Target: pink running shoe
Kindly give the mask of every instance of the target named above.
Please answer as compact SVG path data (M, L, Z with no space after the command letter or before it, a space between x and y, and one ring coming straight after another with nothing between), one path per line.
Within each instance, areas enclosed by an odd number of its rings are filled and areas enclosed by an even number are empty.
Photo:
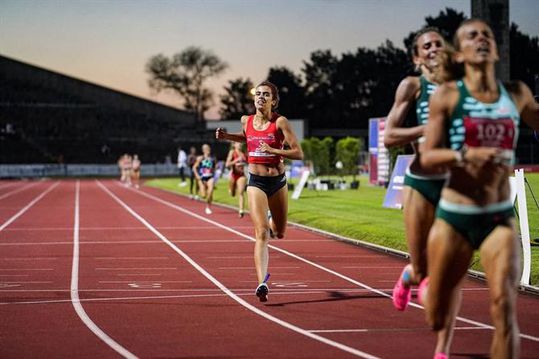
M408 266L403 269L403 270L396 284L393 289L392 297L393 303L395 308L400 311L404 311L411 299L412 294L410 287L406 288L404 284L404 280L408 281L410 276L409 272L407 270Z
M448 357L445 353L439 352L440 353L435 353L434 358L432 359L448 359Z
M429 277L425 277L421 282L418 288L418 300L420 304L424 305L424 300L426 296L426 291L428 287L429 279ZM440 353L437 354L441 354L445 355L446 354Z

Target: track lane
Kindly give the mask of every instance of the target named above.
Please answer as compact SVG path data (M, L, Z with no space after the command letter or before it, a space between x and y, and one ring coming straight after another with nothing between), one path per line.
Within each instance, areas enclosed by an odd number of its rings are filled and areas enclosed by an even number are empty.
M0 232L0 275L16 273L17 277L0 277L0 315L2 322L0 329L0 358L40 357L75 357L84 358L111 357L114 352L103 345L82 323L73 310L70 298L71 265L73 245L72 236L74 197L74 182L64 182L50 192L6 228L17 230ZM38 229L45 223L67 228L71 226L71 231L47 232L43 233ZM63 241L63 245L41 245L51 241ZM14 304L21 302L40 302L35 305L26 305ZM46 181L41 190L55 184L50 181Z
M190 357L292 357L301 358L348 357L346 353L292 332L265 320L261 322L257 316L239 306L231 299L217 294L215 285L211 283L147 229L140 231L129 231L129 238L121 239L122 233L108 233L101 245L86 245L86 240L95 243L94 236L103 236L97 231L88 234L81 230L81 288L124 289L116 294L118 300L103 302L85 302L83 300L108 295L99 291L80 293L85 309L97 325L136 355L159 357L181 356ZM81 228L95 227L98 223L109 228L111 221L122 227L136 227L138 221L102 190L85 182L82 190L81 203ZM130 288L139 290L136 295L147 295L146 299L121 301L122 294L129 298L134 295ZM183 290L184 298L162 298L168 288L173 296L176 290ZM284 353L282 346L277 344L292 339L294 344ZM95 203L100 203L107 211L94 211ZM153 289L162 291L152 300ZM155 259L144 261L139 259L145 256ZM154 280L143 275L158 275ZM105 244L109 238L114 244ZM120 274L129 276L120 279ZM129 261L135 257L139 261Z
M308 296L297 294L276 298L263 307L263 310L270 314L287 320L302 328L317 329L322 325L333 328L347 321L349 326L357 326L359 321L379 326L391 327L394 323L393 315L397 314L392 311L389 316L385 315L392 308L390 301L380 301L378 294L365 292L349 295L336 289L358 289L349 283L328 273L314 269L310 266L287 256L271 254L272 287L293 288L296 284L314 286L323 285L325 290ZM172 230L162 230L163 234L177 244L199 263L228 287L235 288L241 287L254 290L256 283L252 261L252 243L224 231L217 233L212 231L198 241L182 242L182 233ZM153 205L137 193L114 186L113 191L117 193L154 225L161 227L176 221L186 223L190 218L175 211L163 211L159 206ZM357 341L348 345L375 355L385 355L384 342L368 343ZM431 350L431 343L426 341L413 348L411 355L419 356ZM424 332L426 328L422 317L412 316L405 326L418 327ZM260 306L254 295L247 299L251 304ZM227 266L226 259L214 257L232 257L233 266ZM225 211L224 216L231 217ZM373 348L365 349L369 345Z
M140 356L176 356L180 355L215 357L342 357L346 354L285 330L241 310L214 286L197 278L202 277L185 262L178 267L179 256L161 243L156 245L155 236L124 210L118 210L117 204L91 182L83 182L81 217L81 273L79 291L82 304L92 320L119 342ZM312 265L275 250L271 253L272 288L268 305L260 305L251 293L256 282L252 260L252 243L235 234L161 204L107 181L107 186L140 213L177 246L184 250L221 282L249 303L266 312L322 336L381 357L405 357L427 358L431 355L434 338L424 323L422 311L413 308L405 313L395 313L389 300L319 269L313 270ZM287 239L272 241L274 245L387 294L403 265L402 260L332 240L311 232L290 228ZM52 211L43 210L46 199L64 191L63 183L61 190L52 191L0 234L0 249L23 251L25 262L36 264L46 259L45 253L67 247L72 250L72 224L51 215L62 206L52 204ZM71 304L69 288L55 287L42 283L28 283L24 291L0 292L0 296L18 304L0 304L0 314L4 307L28 307L17 311L29 312ZM492 332L459 322L452 353L465 357L486 355ZM467 281L462 316L489 323L485 288L482 282ZM210 218L248 236L252 234L250 219L238 219L234 211L217 207ZM533 310L525 310L527 305L537 306L537 298L520 296L519 312L521 328L524 333L536 335L538 321ZM154 189L143 190L203 216L204 204ZM113 352L86 330L81 332L81 348L89 345L88 337L93 339L98 352L84 357L115 357ZM538 350L534 342L522 340L522 357L534 357ZM47 343L25 349L26 354L41 352ZM59 317L60 322L78 328L83 323ZM15 343L16 324L6 338ZM19 357L20 349L6 357ZM145 269L136 273L129 271L133 267ZM69 342L66 356L73 356ZM291 349L283 350L287 343L293 343ZM53 344L44 353L52 353ZM5 297L7 292L15 298ZM58 203L60 196L51 202ZM215 324L215 318L223 319Z
M300 240L286 240L282 241L278 240L273 243L286 249L299 253L336 271L357 279L374 288L380 288L380 281L384 283L383 288L387 288L389 293L394 280L399 274L404 262L399 259L368 250L332 240L326 240L329 247L325 247L325 242L317 242L313 249L313 253L310 253L310 247ZM518 310L521 329L523 338L522 343L522 357L532 357L539 349L537 345L538 330L537 321L537 312L531 309L537 305L537 298L526 295L520 295ZM469 289L464 292L465 304L460 316L476 321L489 325L490 321L488 310L488 293L484 283L472 280L467 280L465 286ZM455 341L455 351L465 353L470 343L475 348L482 348L487 354L492 333L490 330L477 330L471 329L460 339ZM203 205L159 190L147 189L147 191L173 202L179 202L195 212L202 213ZM414 318L419 318L424 327L423 312L416 309L409 310L413 318L406 317L390 308L386 315L391 318L409 323L416 323ZM292 228L286 238L323 238L316 234ZM229 214L228 216L210 216L217 221L242 223ZM374 259L378 262L383 260L383 264L369 265L368 261L373 260L373 256L381 256L382 260ZM459 322L459 326L465 328L475 325ZM342 262L345 258L353 259L352 263ZM359 310L357 318L365 319ZM376 327L373 327L371 333L376 333ZM331 252L333 257L323 255ZM388 323L389 328L393 327L392 323ZM379 339L383 342L383 333ZM244 233L244 228L238 230ZM336 248L343 249L336 252ZM404 326L403 331L408 330ZM276 264L272 263L270 267Z

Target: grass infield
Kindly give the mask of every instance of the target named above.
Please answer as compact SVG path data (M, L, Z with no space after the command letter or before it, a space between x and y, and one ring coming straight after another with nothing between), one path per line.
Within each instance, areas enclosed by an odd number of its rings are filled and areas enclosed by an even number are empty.
M370 186L366 177L360 177L360 187L356 190L341 190L319 191L304 189L300 200L289 200L289 217L291 221L327 231L344 236L400 250L407 251L402 214L400 210L382 208L386 188ZM530 192L527 187L527 196L528 216L531 239L539 241L539 210ZM184 194L189 194L189 186L179 187L179 178L165 178L146 181L146 185L160 188ZM214 202L238 207L238 199L231 197L228 193L228 181L225 177L218 181L214 196ZM530 284L539 286L539 246L532 246L532 274ZM526 174L527 179L531 186L537 200L539 201L539 174ZM472 265L473 269L482 271L477 253ZM351 178L345 178L349 183Z

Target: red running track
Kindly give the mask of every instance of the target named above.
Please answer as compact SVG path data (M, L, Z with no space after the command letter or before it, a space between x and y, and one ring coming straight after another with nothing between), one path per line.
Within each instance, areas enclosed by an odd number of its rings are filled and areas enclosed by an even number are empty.
M422 307L415 305L403 313L393 310L389 293L404 264L401 259L330 239L315 233L290 227L286 239L272 241L270 252L270 300L264 305L253 294L256 283L252 254L253 249L251 224L248 218L239 219L233 210L215 207L212 216L204 216L204 204L170 193L148 188L137 191L125 188L112 181L0 182L0 358L38 357L121 357L232 358L349 358L431 358L435 339L425 323ZM484 283L467 279L464 288L463 303L452 348L452 357L487 357L492 333L488 309L488 292ZM518 310L523 358L539 357L539 298L527 295L519 295Z

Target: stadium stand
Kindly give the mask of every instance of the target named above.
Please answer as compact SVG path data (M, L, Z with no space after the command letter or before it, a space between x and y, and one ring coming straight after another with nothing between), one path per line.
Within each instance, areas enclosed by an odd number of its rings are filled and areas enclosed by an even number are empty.
M143 153L143 162L162 163L168 155L174 161L177 144L184 146L197 145L206 141L213 142L213 131L206 130L204 124L197 123L193 114L174 108L41 68L0 55L0 141L0 164L48 163L114 163L122 153Z

